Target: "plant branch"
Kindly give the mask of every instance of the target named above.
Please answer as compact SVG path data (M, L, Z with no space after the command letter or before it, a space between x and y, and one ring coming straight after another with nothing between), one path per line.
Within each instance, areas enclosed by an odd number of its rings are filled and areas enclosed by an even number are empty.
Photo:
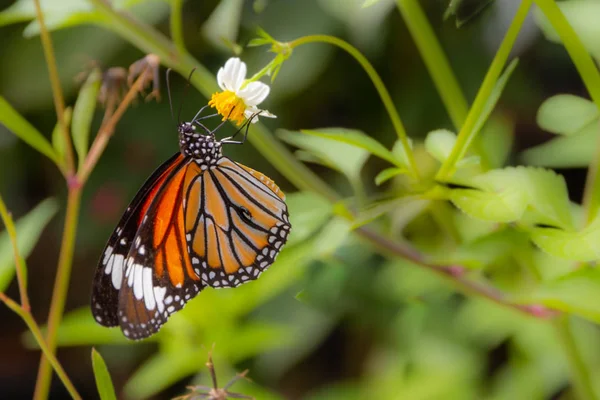
M17 238L17 235L13 219L11 217L1 196L0 197L0 216L6 228L6 232L7 232L11 241L15 263L15 267L19 289L21 302L21 307L29 313L30 307L27 291L27 270L24 264L24 260L19 253Z
M49 349L44 339L40 329L30 312L24 309L11 299L1 292L0 293L0 301L4 302L8 307L22 318L27 325L39 346L43 354L49 361L72 398L77 400L81 399L81 397L68 377L66 373L57 359Z
M466 120L459 133L455 144L449 156L441 166L436 176L436 180L444 181L451 177L454 172L457 162L463 158L474 138L476 133L474 129L478 121L479 117L482 113L499 77L505 65L511 50L532 4L532 0L523 0L493 60L469 112Z
M183 0L171 0L170 28L171 33L171 37L178 52L182 54L186 53L186 51L183 32L182 13Z
M50 79L57 118L59 124L62 132L65 145L65 150L67 165L67 179L75 173L75 166L74 155L68 127L64 118L65 112L65 108L64 97L62 91L51 37L47 31L42 10L41 11L40 0L34 0L36 15L40 28L40 35Z
M327 35L312 35L305 36L288 43L289 47L292 49L301 45L311 43L327 43L338 47L342 49L352 56L362 67L370 78L378 93L387 111L398 137L402 144L407 157L409 170L415 179L420 177L406 131L391 97L383 82L374 68L365 56L350 44L338 38Z
M77 185L71 185L69 189L64 227L54 288L51 301L46 339L48 350L51 354L54 354L56 347L57 330L63 315L71 273L79 212L81 200L81 187ZM42 357L40 361L34 399L41 400L47 399L51 381L51 368L46 357Z
M485 298L500 305L519 311L538 318L547 318L555 316L556 312L547 308L542 305L527 305L514 303L508 299L504 293L494 287L483 282L468 278L465 273L466 268L458 265L448 266L428 263L423 256L416 250L407 244L391 240L381 235L366 227L360 227L355 230L360 235L381 250L385 252L412 262L433 272L447 279L463 293Z

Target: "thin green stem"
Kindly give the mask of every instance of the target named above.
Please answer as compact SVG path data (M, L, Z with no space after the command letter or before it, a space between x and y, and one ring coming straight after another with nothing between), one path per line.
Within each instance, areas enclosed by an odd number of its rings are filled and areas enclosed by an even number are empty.
M553 322L557 335L566 353L573 378L573 386L578 399L583 400L593 400L598 399L594 389L594 385L588 367L583 359L572 331L572 322L569 315L564 315Z
M186 51L183 32L182 13L183 0L171 0L170 28L171 33L171 37L176 48L179 53L185 53Z
M446 57L418 1L416 0L396 0L397 6L413 38L438 91L453 123L456 129L460 129L467 116L468 110L468 103L462 91Z
M6 228L6 232L8 233L12 246L13 254L15 262L15 267L19 289L21 302L21 307L25 310L30 311L30 306L27 291L27 271L22 257L20 256L18 246L17 235L13 219L11 217L1 196L0 197L0 216Z
M46 358L54 369L67 390L73 399L81 399L81 397L68 377L58 360L50 350L45 341L38 325L29 312L21 307L11 299L7 297L4 293L0 292L0 301L2 301L12 310L22 318L28 327Z
M474 129L483 110L507 61L509 55L532 4L532 0L523 0L493 60L471 108L468 114L467 118L458 135L457 140L449 156L442 165L436 176L436 180L444 181L451 177L454 172L457 162L463 158L474 138L476 133Z
M535 0L535 2L548 19L560 37L564 45L580 75L593 101L600 111L600 73L593 60L574 30L554 0ZM588 174L585 191L584 203L587 213L587 222L591 221L596 217L600 203L600 175L599 171L600 165L600 135L595 157L588 170Z
M73 175L75 171L75 166L74 155L68 127L64 118L65 112L65 104L56 63L56 60L53 48L52 40L46 28L43 15L40 4L40 0L34 0L37 19L40 26L40 34L52 89L53 96L57 117L61 130L65 144L65 150L67 165L67 178Z
M468 114L468 103L440 43L437 39L434 32L425 15L418 0L396 0L397 6L417 47L448 113L456 131L460 130ZM480 141L476 138L473 144L477 153L480 157L480 163L484 169L488 168L490 163Z
M48 320L48 326L46 338L46 342L50 353L54 354L56 347L57 332L64 310L64 306L66 301L72 266L81 198L81 187L76 186L69 188L65 221L57 271ZM39 400L47 399L51 380L51 369L47 359L42 357L40 363L36 385L34 399Z
M327 35L311 35L300 38L288 43L292 49L304 44L313 43L327 43L338 47L342 49L352 56L362 67L368 75L376 89L388 113L398 137L402 144L407 156L410 171L414 178L419 178L419 174L407 134L393 101L383 82L376 71L368 60L358 50L348 43L335 37Z

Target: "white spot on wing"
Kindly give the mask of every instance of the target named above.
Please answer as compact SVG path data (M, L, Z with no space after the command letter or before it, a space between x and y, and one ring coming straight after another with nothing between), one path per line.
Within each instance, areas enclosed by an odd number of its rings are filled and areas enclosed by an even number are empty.
M112 266L112 283L115 289L119 290L121 287L123 275L123 270L125 258L122 254L116 254L113 261Z
M155 299L153 293L153 273L152 269L148 267L144 267L142 271L143 277L143 293L145 305L148 310L152 310L156 307Z
M155 286L153 289L155 299L157 304L158 312L162 312L164 308L164 303L163 298L166 302L166 300L164 297L166 292L166 288L164 287Z

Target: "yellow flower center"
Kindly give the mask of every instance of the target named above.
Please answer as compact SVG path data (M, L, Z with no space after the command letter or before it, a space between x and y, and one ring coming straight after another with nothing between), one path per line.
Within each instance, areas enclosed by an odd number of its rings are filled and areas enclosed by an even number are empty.
M208 104L212 107L216 109L219 114L223 116L223 121L228 119L233 121L240 126L243 123L245 118L244 114L246 107L244 101L233 92L229 91L224 91L222 92L218 92L213 94Z

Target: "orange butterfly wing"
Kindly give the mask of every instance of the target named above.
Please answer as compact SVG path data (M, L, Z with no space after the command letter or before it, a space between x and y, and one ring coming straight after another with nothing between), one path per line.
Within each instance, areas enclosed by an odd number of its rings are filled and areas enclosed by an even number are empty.
M92 313L97 322L108 327L119 325L118 313L119 301L119 292L123 279L126 258L142 220L160 189L165 182L171 175L173 171L181 167L183 159L181 154L177 153L158 168L147 180L131 202L108 241L103 251L102 256L95 274L92 292Z
M125 272L119 296L119 322L125 336L131 339L139 339L149 336L159 330L171 314L182 308L188 300L194 297L203 287L198 276L193 272L184 234L183 198L185 194L189 172L194 164L187 161L186 165L173 172L155 196L142 219L140 226L127 255L125 262Z
M260 173L224 157L215 166L203 173L197 173L190 183L184 205L186 238L194 269L197 275L201 277L202 283L216 288L233 287L255 279L272 264L285 243L291 227L284 195L271 179Z

